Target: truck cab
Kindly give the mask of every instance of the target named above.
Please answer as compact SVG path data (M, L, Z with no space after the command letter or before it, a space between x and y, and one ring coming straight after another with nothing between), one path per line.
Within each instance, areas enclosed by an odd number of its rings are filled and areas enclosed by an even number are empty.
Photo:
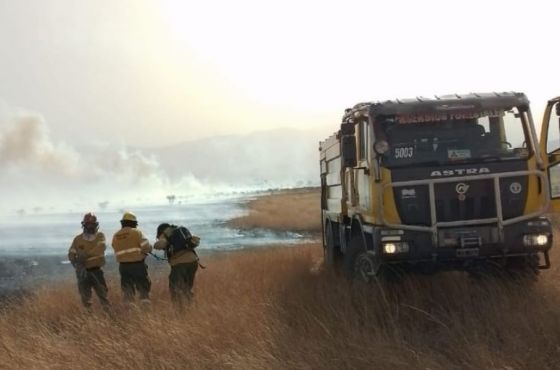
M350 275L367 281L394 267L417 267L434 269L470 269L489 262L507 269L522 269L534 273L550 267L549 251L552 246L553 232L547 213L560 209L560 99L551 99L546 108L539 144L527 97L523 93L510 92L441 96L357 104L345 111L339 131L320 143L321 197L325 262L341 266Z

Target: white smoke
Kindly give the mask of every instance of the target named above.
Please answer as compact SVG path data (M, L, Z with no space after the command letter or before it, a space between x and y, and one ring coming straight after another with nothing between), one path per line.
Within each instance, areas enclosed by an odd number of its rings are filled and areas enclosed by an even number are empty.
M54 175L60 175L71 176L76 174L78 169L77 155L71 148L63 144L56 145L50 141L48 128L43 119L39 116L21 112L19 114L9 117L2 117L0 133L0 166L1 170L24 167L31 170L35 170Z
M270 188L308 185L318 179L316 139L317 134L303 135L299 132L274 131L239 137L222 137L210 138L157 150L138 150L112 144L89 143L71 144L52 138L47 122L40 115L21 110L8 109L0 103L0 216L21 213L32 213L40 209L46 211L80 211L95 210L109 206L115 209L132 207L139 204L155 204L166 203L169 195L175 199L189 199Z
M125 148L108 145L93 145L87 148L76 148L62 141L56 141L51 137L47 123L40 115L24 111L7 109L4 105L0 117L0 199L2 206L0 213L7 213L29 209L66 209L77 206L85 206L91 208L99 202L106 202L117 199L124 202L132 198L138 200L141 195L149 194L148 189L157 189L164 193L167 177L153 157L147 157L139 151L130 151Z

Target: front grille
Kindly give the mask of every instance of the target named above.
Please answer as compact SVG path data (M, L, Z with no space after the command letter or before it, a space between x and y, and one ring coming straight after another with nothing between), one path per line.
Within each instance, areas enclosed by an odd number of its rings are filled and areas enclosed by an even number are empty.
M436 214L438 222L449 222L493 218L497 217L493 179L434 184ZM431 225L430 214L429 192L427 185L418 186L405 188L407 196L403 195L402 188L394 193L401 220L404 224L427 226ZM509 189L511 182L516 181L522 184L524 190L527 186L527 179L520 177L501 181L502 209L504 220L522 215L526 197L526 191L519 194L513 194ZM458 184L467 185L468 189L462 196L457 191Z
M436 214L439 222L446 222L477 219L492 218L497 216L494 197L486 196L487 195L475 197L467 196L464 200L460 200L457 195L454 199L449 197L442 199L436 199Z
M438 222L448 222L464 220L469 220L485 218L496 217L496 213L493 180L484 180L456 183L435 184L436 206L436 214ZM458 184L464 184L469 189L461 196L457 190Z

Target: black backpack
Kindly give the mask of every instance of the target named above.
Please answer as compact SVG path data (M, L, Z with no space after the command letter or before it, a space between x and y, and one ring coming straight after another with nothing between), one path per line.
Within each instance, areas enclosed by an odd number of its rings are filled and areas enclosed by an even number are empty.
M168 258L178 251L189 249L194 249L195 245L192 242L192 235L190 231L186 227L182 226L177 226L171 225L174 229L171 234L167 239L169 245L167 249L167 256Z

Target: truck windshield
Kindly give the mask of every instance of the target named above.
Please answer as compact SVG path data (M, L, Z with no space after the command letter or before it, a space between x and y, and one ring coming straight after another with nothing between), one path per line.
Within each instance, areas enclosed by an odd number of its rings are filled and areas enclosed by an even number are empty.
M381 132L376 132L376 137L382 137L389 143L389 149L382 157L382 164L388 167L394 167L425 164L430 165L471 162L503 161L527 159L530 154L528 135L524 121L524 115L518 113L517 107L509 110L494 110L473 112L447 113L413 114L379 117Z

